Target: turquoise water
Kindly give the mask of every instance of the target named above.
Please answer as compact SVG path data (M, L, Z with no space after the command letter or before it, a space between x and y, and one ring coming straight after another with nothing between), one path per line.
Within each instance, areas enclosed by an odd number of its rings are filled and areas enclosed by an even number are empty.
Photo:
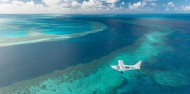
M188 60L190 60L189 55L189 27L190 23L182 19L175 19L175 17L180 18L179 15L174 15L170 18L164 17L157 15L158 17L154 16L154 18L134 17L124 15L125 17L121 16L107 17L73 17L74 20L79 19L92 22L96 22L108 28L101 31L90 34L82 36L78 36L67 40L58 40L61 41L66 41L67 43L74 42L75 49L79 49L80 46L85 47L84 44L88 45L83 51L81 50L73 53L81 55L85 53L89 53L89 55L84 55L85 59L92 57L96 57L91 54L101 54L108 49L113 47L118 43L117 45L122 45L122 47L116 47L112 50L108 51L108 53L97 58L93 58L86 63L84 63L77 61L77 64L68 67L63 69L57 70L29 79L21 81L18 81L10 85L0 88L0 93L4 94L189 94L190 92L189 88L190 84L189 73L189 65ZM142 60L142 66L140 70L127 71L121 74L120 72L112 70L109 65L115 65L120 58L127 64L131 65L136 63L137 61ZM59 35L64 33L58 33L55 28L55 35ZM93 46L89 47L89 44ZM10 46L14 48L14 45ZM69 52L72 53L71 49ZM97 48L100 46L99 50ZM50 64L45 62L43 63ZM80 45L80 41L82 44ZM94 52L91 50L95 50Z
M105 25L98 22L88 21L84 21L68 19L61 20L55 16L50 16L52 15L47 16L47 17L43 15L39 16L39 18L33 18L33 16L22 16L16 15L12 17L6 16L1 15L0 22L0 38L1 36L0 46L5 46L22 44L33 43L46 41L50 41L62 39L62 40L70 38L78 37L89 34L101 31L107 28L106 27Z
M117 89L123 83L130 83L130 79L132 82L138 78L135 78L147 72L144 68L142 71L136 70L138 71L132 71L126 72L123 74L118 73L120 72L114 71L109 67L109 66L116 63L118 59L122 59L126 62L130 62L130 64L134 64L131 62L135 62L139 60L144 60L142 61L146 62L152 57L157 55L162 52L167 50L168 49L163 50L165 46L162 43L162 38L166 36L167 34L168 33L158 32L152 32L154 33L149 33L143 36L138 42L140 42L141 43L136 43L132 45L129 47L124 48L108 56L104 57L99 60L92 62L88 65L81 65L71 68L66 69L68 70L55 72L44 77L43 76L39 78L35 79L31 81L27 81L22 83L18 83L14 86L10 88L16 89L14 87L18 85L17 84L21 84L27 85L23 88L19 89L14 92L15 93L23 93L28 92L36 94L45 94L43 93L50 94L56 93L63 94L74 94L78 93L87 94L97 93L102 94L106 94L111 93L116 94L115 89ZM136 83L131 83L132 85L126 87L124 87L125 92L130 92L130 88L134 88L133 85L136 85ZM159 43L158 44L157 46L151 45L155 43ZM119 90L118 90L118 92L123 92ZM88 66L90 67L86 68L84 68ZM35 82L37 83L32 83Z

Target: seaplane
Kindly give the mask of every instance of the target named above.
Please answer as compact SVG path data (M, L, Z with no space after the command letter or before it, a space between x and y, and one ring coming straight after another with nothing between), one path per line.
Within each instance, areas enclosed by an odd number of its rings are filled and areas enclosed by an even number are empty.
M122 73L125 71L132 70L136 70L140 69L141 63L143 61L139 61L134 65L125 65L123 60L118 60L118 65L112 65L111 68L113 68L113 69L121 72Z

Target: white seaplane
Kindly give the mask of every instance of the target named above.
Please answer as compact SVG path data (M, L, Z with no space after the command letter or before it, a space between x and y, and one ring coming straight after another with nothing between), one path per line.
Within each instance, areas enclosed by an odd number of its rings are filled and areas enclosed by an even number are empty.
M125 71L131 70L135 70L140 69L141 63L143 61L139 61L134 65L124 65L124 64L123 60L118 60L118 65L112 65L111 68L113 68L113 69L121 72L122 73Z

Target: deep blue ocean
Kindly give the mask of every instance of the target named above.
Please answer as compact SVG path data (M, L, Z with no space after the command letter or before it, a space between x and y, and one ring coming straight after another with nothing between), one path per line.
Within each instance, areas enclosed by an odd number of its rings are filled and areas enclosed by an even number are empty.
M134 64L138 58L143 60L143 61L141 70L134 71L121 74L118 72L114 72L112 76L118 76L118 78L125 79L125 81L119 84L111 86L111 84L100 88L107 87L104 89L95 90L101 85L94 86L94 91L88 90L87 88L85 92L77 91L74 93L70 93L57 90L48 94L77 94L75 93L81 94L134 94L190 94L190 18L190 14L147 14L149 15L141 14L130 14L126 15L0 15L0 87L9 90L9 86L12 93L19 89L15 89L14 84L18 87L17 83L20 82L24 84L31 80L49 74L53 74L57 71L63 71L73 66L81 65L85 66L91 64L96 65L93 61L102 67L95 67L92 74L101 69L105 69L101 66L108 66L113 63L104 63L105 60L111 60L116 57L126 60L126 64ZM28 94L44 94L46 93L33 92L31 90ZM85 71L93 71L89 68L87 68ZM6 92L6 90L0 89L0 92ZM110 75L105 74L109 80ZM26 94L28 93L19 92L19 94ZM94 84L89 84L92 88ZM98 81L95 75L95 80ZM82 85L81 88L85 89ZM76 70L80 70L77 67ZM50 79L53 76L49 76ZM88 74L84 72L83 74ZM133 79L134 76L136 80ZM25 86L23 85L19 87Z

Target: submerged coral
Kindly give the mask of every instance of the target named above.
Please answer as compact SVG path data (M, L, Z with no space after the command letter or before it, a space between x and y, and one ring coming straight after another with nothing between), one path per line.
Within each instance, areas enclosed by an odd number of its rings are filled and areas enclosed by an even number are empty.
M121 74L117 71L113 71L110 67L110 65L115 64L113 65L117 64L117 60L121 59L128 63L129 64L133 65L135 63L140 60L143 60L143 62L158 54L167 48L164 44L164 40L163 39L168 33L164 32L154 31L146 33L144 36L143 35L140 39L130 46L128 46L112 53L109 55L96 60L91 62L87 64L83 64L67 68L67 69L56 72L40 77L30 80L23 82L17 83L14 85L3 88L0 89L0 93L13 94L115 94L117 89L122 86L128 85L128 86L132 87L136 87L133 82L132 82L134 78L136 78L139 72L135 71L130 71L126 73ZM133 83L131 84L126 83L126 79L129 83ZM157 78L161 77L159 75Z
M0 21L0 28L1 32L0 33L0 47L16 45L34 43L47 41L64 40L70 38L82 37L83 36L94 33L102 31L108 27L104 24L99 22L92 21L88 21L70 20L64 20L56 22L48 21L49 20L53 20L49 18L47 19L43 22L33 21L12 19L8 18L10 19L4 19L4 21ZM3 18L0 18L0 20L3 20ZM33 20L36 20L34 17ZM45 19L40 19L43 20Z
M186 76L178 72L163 71L162 72L158 72L154 73L154 80L159 84L165 86L171 87L175 87L187 85L189 84L189 81Z
M123 83L126 83L125 85L128 85L127 84L126 81L134 81L130 79L133 79L138 75L136 71L132 71L122 74L116 71L113 71L109 66L113 64L116 64L118 59L122 59L126 62L131 62L133 63L139 60L146 60L153 56L158 54L163 49L162 45L156 46L149 42L151 40L146 36L151 36L153 38L162 38L156 36L162 35L162 37L166 35L159 32L155 34L151 33L149 33L143 37L138 42L134 44L129 47L126 47L122 49L100 59L94 61L88 64L83 64L76 66L68 68L68 69L57 72L52 73L48 75L37 78L24 82L18 83L14 85L0 90L0 93L6 93L10 92L10 94L25 94L25 92L32 94L82 94L114 94L116 93L116 89L124 85ZM154 43L161 42L155 40ZM147 50L149 50L152 52L147 52ZM16 87L19 86L20 88Z

